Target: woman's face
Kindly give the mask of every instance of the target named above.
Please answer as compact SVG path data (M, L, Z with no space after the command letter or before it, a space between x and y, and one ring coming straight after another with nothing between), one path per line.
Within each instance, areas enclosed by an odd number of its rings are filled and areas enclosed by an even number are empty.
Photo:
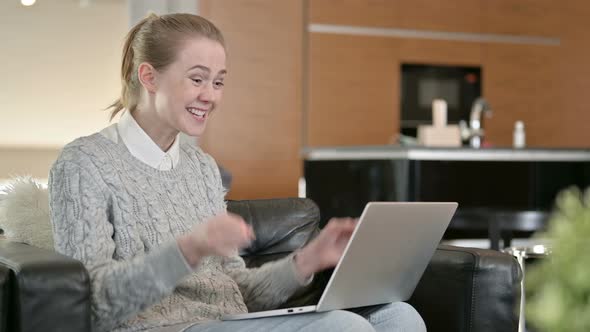
M156 112L163 125L170 127L169 129L182 132L190 136L198 136L202 135L209 117L221 99L226 71L226 57L224 47L217 42L206 38L192 38L187 39L177 55L177 59L162 71L156 74L156 88L154 94L154 100Z

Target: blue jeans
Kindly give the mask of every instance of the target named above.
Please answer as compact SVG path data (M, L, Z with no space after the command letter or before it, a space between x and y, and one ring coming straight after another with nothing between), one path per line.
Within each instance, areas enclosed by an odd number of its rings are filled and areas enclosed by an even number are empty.
M318 331L343 331L357 332L372 331L422 332L426 331L425 323L415 309L407 303L399 302L390 304L357 309L353 311L339 310L327 312L265 318L235 321L217 321L194 325L188 328L183 332L245 332L278 331L282 332L301 331L313 332Z

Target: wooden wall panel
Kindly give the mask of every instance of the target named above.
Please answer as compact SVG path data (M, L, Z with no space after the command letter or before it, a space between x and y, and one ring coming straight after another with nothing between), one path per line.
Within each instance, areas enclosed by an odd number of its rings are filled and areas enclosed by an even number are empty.
M301 142L303 13L303 0L274 1L264 0L200 0L200 12L218 25L225 35L228 46L228 73L224 99L221 107L213 117L201 142L205 150L212 154L218 162L230 170L235 178L229 199L245 199L292 196L297 196L297 182L301 173L301 161L299 155Z
M482 44L469 42L448 41L417 39L397 39L398 48L394 50L396 56L400 63L405 62L424 63L428 63L446 65L476 65L481 63L482 57Z
M296 195L296 180L301 175L301 161L298 156L303 137L309 146L376 144L388 143L397 133L399 117L399 66L401 62L481 65L484 72L483 88L496 113L486 124L490 141L497 145L510 145L514 120L524 119L530 146L590 146L590 112L586 97L590 84L590 45L587 41L587 32L590 27L590 3L582 0L560 2L549 0L295 0L200 0L201 12L216 22L224 30L230 49L228 82L224 104L214 118L202 142L213 155L234 174L235 184L230 198L255 198ZM561 45L552 47L508 44L494 44L304 33L307 23L316 23L458 32L527 35L561 38ZM302 114L302 52L306 52L309 70L305 74L308 93L304 114Z
M562 17L561 12L561 3L554 0L486 0L481 2L482 10L482 32L486 33L520 35L530 35L548 37L559 37Z
M310 38L310 65L309 106L307 117L307 146L336 145L359 145L384 144L391 140L399 125L399 119L393 111L399 92L398 74L399 69L396 65L393 40L385 38L371 38L348 36L313 34Z
M524 120L528 146L561 146L560 136L564 128L560 111L562 107L563 97L559 79L559 47L505 44L485 44L484 48L482 65L483 75L483 94L489 101L493 109L493 118L485 120L486 140L490 143L497 146L511 146L514 122L518 120Z
M590 3L576 0L562 4L549 0L524 0L474 1L467 5L459 1L447 1L443 4L433 1L314 0L310 2L309 15L311 23L320 23L450 31L473 32L549 37L561 39L561 45L543 46L529 44L454 42L420 39L407 39L310 33L309 111L307 143L312 146L378 144L387 143L396 132L391 133L391 123L399 122L399 65L403 62L450 64L481 65L483 70L483 93L490 102L495 112L491 119L486 119L487 134L490 142L497 146L511 146L514 121L525 120L528 146L543 147L590 146L590 130L584 128L590 119L590 112L584 97L590 87L590 45L587 41L586 31L590 28ZM365 107L372 110L373 118L363 124L374 124L375 131L365 128L357 129L355 135L343 137L358 125L352 121L336 120L337 112L356 104L363 95L373 96L364 100ZM365 73L359 76L353 93L344 96L334 93L346 89L353 81L346 76L346 66L360 66L363 61L369 73L379 67L388 69L385 75L377 75L380 86L376 91L370 84L372 75ZM444 13L459 4L466 12L447 23ZM433 10L441 14L427 18ZM384 89L393 89L392 94L386 95ZM399 16L410 18L405 24ZM390 106L393 114L386 110ZM371 57L376 52L379 56Z
M316 23L376 27L478 33L529 35L549 37L558 37L561 23L561 17L560 4L553 0L451 0L447 1L431 0L309 0L310 22Z
M562 129L559 140L563 145L590 148L590 105L588 98L590 87L590 44L588 40L588 32L590 28L590 2L582 0L572 0L560 4L563 21L568 23L561 25L561 38L559 71L560 71L559 81L564 97L561 106L558 111L561 115Z
M373 37L322 34L314 33L310 35L309 100L307 115L307 146L376 145L390 143L395 140L399 131L400 67L402 63L432 63L466 65L481 64L481 45L476 43Z
M309 0L309 19L311 23L333 24L359 26L414 29L469 32L482 32L481 0L456 0L450 1L428 0Z
M425 63L449 65L481 65L483 77L483 94L489 100L494 112L493 117L485 120L489 142L497 146L510 146L512 142L512 132L515 120L525 121L529 146L563 146L565 142L560 136L565 128L562 109L563 93L560 80L559 47L489 43L476 43L355 36L333 35L314 33L310 39L310 99L307 121L308 133L307 145L311 146L387 144L397 135L399 128L399 97L400 67L401 63ZM370 111L369 115L363 118L356 117L359 107ZM352 76L350 68L357 68Z

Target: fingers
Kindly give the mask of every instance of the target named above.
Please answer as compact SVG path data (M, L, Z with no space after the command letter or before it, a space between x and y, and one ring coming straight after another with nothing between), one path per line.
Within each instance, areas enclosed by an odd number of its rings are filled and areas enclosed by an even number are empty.
M207 233L202 236L206 241L206 251L210 254L214 255L229 256L237 254L238 249L249 246L254 237L254 232L251 226L246 223L240 216L228 213L224 213L215 216L195 230L198 234L202 232Z
M248 224L244 221L243 221L241 222L240 223L240 227L242 231L242 232L245 236L247 238L250 240L254 240L255 238L254 230L253 230L252 226Z
M256 237L253 227L250 225L248 225L249 236L251 240L255 240L256 238Z
M333 231L342 232L354 231L358 222L358 218L332 218L328 223L325 228L327 229L328 228Z
M324 228L321 233L322 242L335 244L337 242L343 241L347 241L352 235L356 227L357 223L356 219L350 218L332 218Z
M243 233L244 234L250 239L253 240L255 239L255 234L252 226L247 223L242 217L236 214L231 213L227 213L228 216L232 219L239 223Z
M350 223L355 223L357 222L359 218L354 218L348 217L342 218L334 217L329 220L329 223L341 223L339 224L345 223L343 224Z
M225 213L214 217L213 219L219 218L223 222L229 224L226 228L233 228L238 229L243 236L248 239L251 240L255 239L253 228L248 224L245 221L242 217L236 214L230 213Z

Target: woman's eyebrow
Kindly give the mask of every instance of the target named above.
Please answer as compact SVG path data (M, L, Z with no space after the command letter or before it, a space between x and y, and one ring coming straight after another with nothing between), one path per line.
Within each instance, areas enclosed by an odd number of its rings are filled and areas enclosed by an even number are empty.
M210 68L207 67L202 65L196 65L186 70L189 71L190 71L194 69L200 69L208 73L212 72L211 71ZM225 69L223 69L219 71L218 75L225 74L227 73L227 70Z
M208 73L210 73L211 70L207 67L202 65L197 65L193 66L186 71L190 71L194 69L200 69Z

